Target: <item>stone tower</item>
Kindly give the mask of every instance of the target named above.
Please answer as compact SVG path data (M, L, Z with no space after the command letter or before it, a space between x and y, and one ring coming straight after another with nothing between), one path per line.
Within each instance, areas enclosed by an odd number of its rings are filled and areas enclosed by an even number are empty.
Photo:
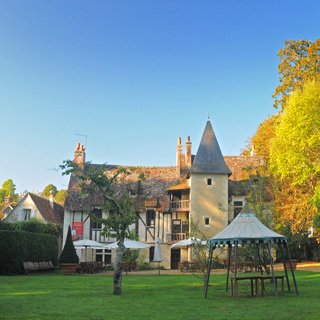
M231 174L231 171L225 162L213 129L209 119L208 120L196 155L193 163L190 169L190 218L193 223L197 223L199 231L207 237L211 237L228 225L228 178Z

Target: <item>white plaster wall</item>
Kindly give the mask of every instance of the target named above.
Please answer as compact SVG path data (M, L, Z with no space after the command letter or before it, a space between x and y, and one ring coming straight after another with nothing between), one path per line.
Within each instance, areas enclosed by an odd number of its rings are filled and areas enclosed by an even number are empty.
M195 223L199 222L198 226L200 233L202 233L208 238L212 237L228 225L228 178L227 174L193 174L191 177L190 206L190 219ZM213 186L207 186L207 178L213 178ZM209 217L209 226L205 226L204 221L204 217Z
M17 205L7 218L6 221L9 222L22 221L24 220L24 216L25 214L24 209L30 209L31 211L30 218L35 218L44 222L45 222L43 218L39 212L29 194L26 198Z

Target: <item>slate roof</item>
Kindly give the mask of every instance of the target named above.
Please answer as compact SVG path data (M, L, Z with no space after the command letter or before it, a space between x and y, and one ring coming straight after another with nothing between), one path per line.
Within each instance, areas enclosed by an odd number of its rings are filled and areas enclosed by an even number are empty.
M40 213L46 222L51 223L62 225L63 224L64 212L64 208L60 205L54 202L53 207L53 209L51 206L49 200L36 195L31 193L29 193L29 194L31 198L34 202Z
M159 210L168 212L170 199L166 191L169 187L178 183L180 178L177 167L173 166L169 166L167 167L134 167L135 169L134 173L127 178L127 185L123 184L120 186L132 191L137 212L145 211L145 206L150 206L155 207ZM103 206L103 198L101 194L92 188L88 190L88 194L82 193L79 186L80 181L75 175L71 175L68 188L68 194L64 205L66 210L73 211L90 211L95 207L99 207ZM109 171L115 170L118 166L107 166ZM139 179L140 173L144 173L144 180Z
M208 120L196 155L193 163L190 169L190 174L197 173L227 174L230 175L233 174L225 162L213 129L211 124L209 120Z
M242 155L238 156L224 156L224 160L230 169L231 169L232 173L228 178L234 181L239 181L244 180L248 178L248 174L246 170L256 167L261 166L263 163L263 159L257 156L245 156Z
M44 198L41 197L32 193L28 193L24 195L24 196L15 206L15 207L8 215L5 219L11 218L9 217L14 214L14 211L18 208L20 204L24 202L27 198L29 195L32 200L39 213L47 223L51 223L61 225L63 224L64 214L64 207L54 202L53 207L51 207L51 205L48 199Z

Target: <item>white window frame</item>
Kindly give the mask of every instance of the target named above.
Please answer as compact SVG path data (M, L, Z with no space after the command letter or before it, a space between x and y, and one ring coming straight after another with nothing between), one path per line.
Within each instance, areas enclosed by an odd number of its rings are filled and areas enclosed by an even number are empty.
M214 180L212 176L207 176L205 179L206 186L209 188L212 188L215 184ZM208 184L209 180L211 180L211 184Z
M207 216L203 216L203 222L205 227L210 227L210 224L211 218ZM206 219L208 219L208 224L206 224Z
M23 215L24 221L29 221L31 218L31 209L25 208L23 210Z

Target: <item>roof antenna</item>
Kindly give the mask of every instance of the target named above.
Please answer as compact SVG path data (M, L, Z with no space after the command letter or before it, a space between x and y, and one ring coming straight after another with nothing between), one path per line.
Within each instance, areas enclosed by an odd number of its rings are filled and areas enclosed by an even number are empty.
M85 134L76 133L75 135L85 137L85 147L87 150L87 137L89 137Z
M208 112L208 121L210 121L210 114Z

